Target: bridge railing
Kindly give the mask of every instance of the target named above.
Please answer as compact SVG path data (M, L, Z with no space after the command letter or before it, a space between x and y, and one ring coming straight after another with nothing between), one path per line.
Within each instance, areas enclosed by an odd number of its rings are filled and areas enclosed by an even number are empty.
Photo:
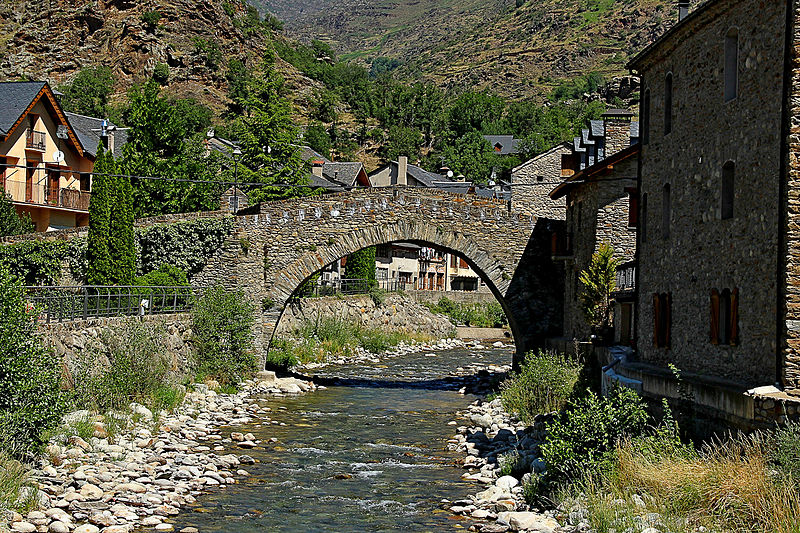
M191 287L181 286L29 286L25 288L27 302L31 309L36 309L39 314L38 318L41 323L61 322L105 317L138 316L178 313L190 310L194 299L194 291Z

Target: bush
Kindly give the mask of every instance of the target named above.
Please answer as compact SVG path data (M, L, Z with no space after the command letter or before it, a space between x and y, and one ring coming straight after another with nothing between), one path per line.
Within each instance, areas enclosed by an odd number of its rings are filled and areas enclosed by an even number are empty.
M0 265L5 265L9 271L18 276L25 285L57 285L61 272L61 263L67 257L68 245L63 241L47 241L31 240L8 245L0 245Z
M256 358L252 351L254 316L254 306L247 301L243 291L230 292L219 286L210 289L197 301L192 311L194 336L193 340L195 361L199 372L215 379L222 385L236 385L247 378L256 368Z
M462 324L473 327L507 327L508 321L502 308L499 303L494 302L490 303L479 303L473 304L457 303L443 296L436 304L424 304L434 313L441 314L446 316L456 325Z
M168 363L164 355L168 348L162 326L143 323L135 319L127 319L120 327L103 335L103 344L109 348L107 353L91 353L76 362L72 371L74 385L73 392L76 407L101 412L124 409L133 401L159 409L168 402L162 401L165 396L176 393L166 391L175 388L174 380L170 380Z
M519 419L530 424L536 415L562 410L573 393L581 372L581 364L565 355L552 352L539 352L538 354L528 353L518 373L514 373L501 385L500 394L504 410L516 415Z
M158 63L154 68L152 76L153 80L163 86L167 84L169 80L170 72L169 66L164 63Z
M160 12L156 11L147 11L141 15L141 20L145 25L148 32L152 33L158 28L158 24L162 16Z
M158 269L147 274L137 277L135 281L135 285L146 286L166 286L181 287L189 285L186 272L173 265L164 263Z
M60 360L45 348L37 332L35 310L28 309L21 285L9 272L5 266L0 265L0 449L18 455L37 449L43 442L42 433L56 425L63 409L63 403L60 388Z
M776 430L771 436L768 448L769 452L769 459L770 463L792 480L797 487L800 488L800 424L793 422L783 427Z
M553 487L577 482L584 477L598 475L612 463L617 442L622 438L640 435L646 427L648 416L644 402L635 391L624 387L617 387L606 397L599 397L590 391L587 396L573 402L560 418L547 425L548 434L541 449L547 468L543 481L546 487Z
M30 233L35 232L35 227L31 219L30 214L27 213L22 216L18 215L10 197L5 194L4 191L0 191L0 237ZM0 167L0 173L6 172L6 167Z

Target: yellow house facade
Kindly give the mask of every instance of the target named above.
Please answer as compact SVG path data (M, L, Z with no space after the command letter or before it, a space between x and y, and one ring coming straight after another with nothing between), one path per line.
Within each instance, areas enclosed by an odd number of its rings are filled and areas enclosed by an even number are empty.
M0 82L0 185L6 195L10 197L19 214L29 213L38 232L87 225L91 188L91 173L94 163L94 150L86 150L47 82Z

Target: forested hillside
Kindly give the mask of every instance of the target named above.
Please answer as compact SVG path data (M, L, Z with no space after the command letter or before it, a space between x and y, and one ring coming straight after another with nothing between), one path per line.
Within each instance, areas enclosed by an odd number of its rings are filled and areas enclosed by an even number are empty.
M285 22L288 34L306 42L316 39L329 43L345 58L358 60L369 68L376 60L380 68L396 69L399 79L431 81L441 87L461 87L487 89L513 99L529 97L542 98L561 82L591 72L600 72L606 79L623 73L626 60L672 26L677 18L676 2L671 0L320 0L254 0L262 11L269 11Z

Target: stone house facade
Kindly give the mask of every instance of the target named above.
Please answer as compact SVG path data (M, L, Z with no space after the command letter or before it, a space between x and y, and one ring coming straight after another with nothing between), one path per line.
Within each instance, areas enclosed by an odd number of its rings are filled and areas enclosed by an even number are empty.
M582 312L579 297L581 286L579 279L580 273L589 266L593 255L603 243L613 246L615 258L621 262L628 262L634 259L636 248L636 217L636 190L639 146L634 145L617 152L605 159L577 173L551 192L552 199L566 199L566 235L554 235L553 246L553 257L564 261L565 281L564 306L564 334L567 338L586 339L593 333ZM624 326L617 324L617 340L628 341L632 326L630 322ZM618 307L614 314L615 318L632 319L632 308L623 309ZM619 332L627 328L628 338L620 338ZM625 136L624 129L619 129L618 134ZM633 302L624 302L622 306L631 306ZM620 140L613 140L617 145Z
M784 288L800 284L791 263L800 256L800 235L791 219L798 215L796 200L787 205L787 197L796 199L800 183L786 182L785 168L795 169L799 147L788 148L784 132L789 118L784 83L798 93L800 84L785 71L786 52L787 37L798 15L787 12L788 1L711 0L689 15L633 60L630 67L642 77L642 129L637 297L637 344L639 364L652 366L655 374L671 363L695 379L727 383L731 387L751 388L780 382L788 391L800 389L800 331L792 332L792 320L800 317L800 294Z
M560 184L565 178L574 174L573 166L570 162L574 156L572 144L564 142L533 158L513 169L511 174L512 190L512 208L513 212L535 217L542 217L554 220L564 220L566 216L566 204L564 199L553 200L548 194L556 184Z

